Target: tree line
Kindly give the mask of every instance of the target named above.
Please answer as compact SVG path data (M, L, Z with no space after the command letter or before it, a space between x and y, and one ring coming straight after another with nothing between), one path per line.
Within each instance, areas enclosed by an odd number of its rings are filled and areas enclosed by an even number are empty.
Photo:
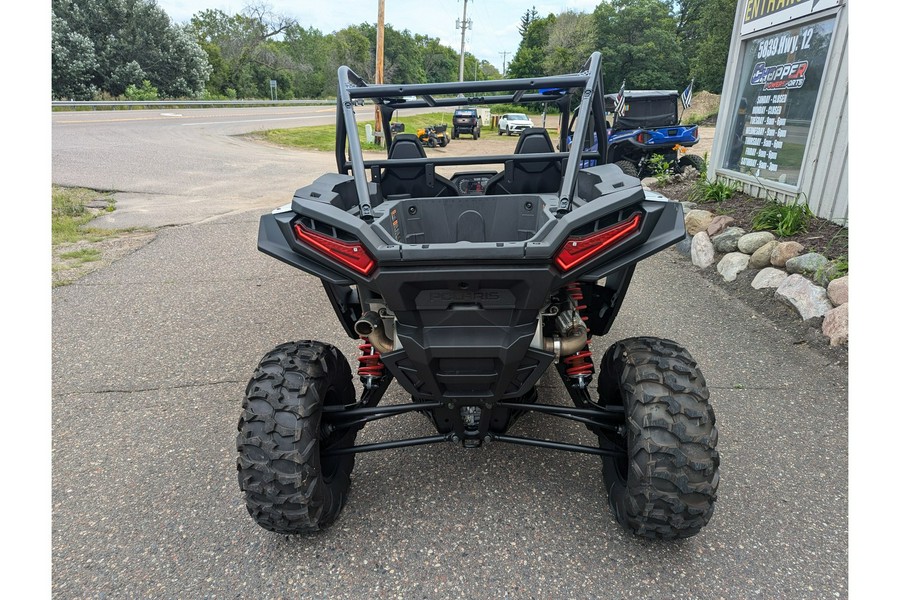
M271 93L270 81L276 80L278 99L334 97L337 84L337 67L347 65L370 82L375 80L376 25L364 23L328 33L273 10L265 4L251 4L235 15L213 8L196 13L188 23L177 24L152 0L52 0L52 94L55 99L83 100L121 98L134 99L177 98L228 99L269 98ZM720 92L737 0L610 0L598 4L592 14L570 11L540 16L534 8L524 11L519 27L521 42L505 76L530 77L578 70L594 49L603 52L606 89L616 89L624 78L630 88L678 89L696 77L697 88ZM420 83L458 80L459 53L434 37L384 26L384 74L386 82ZM496 66L467 52L464 59L465 79L496 79L502 76Z
M694 78L696 88L720 94L723 83L737 0L609 0L597 5L592 13L570 11L542 16L532 7L522 16L519 30L523 38L507 72L508 77L530 77L577 71L592 51L600 50L603 58L604 89L609 93L617 91L624 80L628 89L682 89Z

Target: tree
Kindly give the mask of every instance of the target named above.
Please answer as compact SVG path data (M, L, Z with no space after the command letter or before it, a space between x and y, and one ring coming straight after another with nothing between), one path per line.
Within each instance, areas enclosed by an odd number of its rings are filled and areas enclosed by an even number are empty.
M425 82L429 83L438 82L455 81L458 77L459 56L456 51L440 43L440 39L421 35L417 35L416 40L419 50L419 54L425 74Z
M519 78L546 76L545 61L549 40L550 30L557 18L552 14L543 18L532 15L529 19L518 49L508 67L507 73L510 78ZM523 16L523 23L527 20ZM530 15L527 11L526 16Z
M54 97L75 100L90 100L97 91L92 82L99 64L93 43L87 36L71 30L67 22L53 14L52 19L52 79L51 84Z
M690 61L691 73L696 79L697 88L707 90L714 93L721 93L724 79L727 58L730 45L737 5L737 0L706 0L699 10L698 42L695 53Z
M557 16L554 22L549 28L543 64L545 73L567 73L579 71L595 49L596 23L590 14L567 11Z
M312 27L304 28L298 25L294 25L285 31L284 40L285 51L293 58L296 68L294 88L298 97L307 98L315 98L326 94L333 94L333 89L326 90L328 59L325 36L319 30Z
M676 29L676 20L671 11L670 5L664 0L612 0L597 6L593 14L596 25L595 46L602 51L604 70L604 87L608 90L617 90L622 81L631 89L681 89L688 80L688 59L679 45Z
M267 96L269 92L268 80L280 76L287 78L296 72L302 71L302 65L298 65L279 38L296 26L296 20L274 11L265 4L250 4L241 14L229 15L218 9L209 9L196 14L191 20L191 29L203 48L217 67L217 73L213 78L218 94L232 88L238 97L254 97Z
M521 18L521 22L518 28L520 34L523 38L527 31L529 26L532 22L538 18L538 14L534 5L532 8L526 11Z
M164 96L193 96L202 92L211 70L206 54L183 27L173 25L167 14L152 0L52 0L53 50L53 93L55 97L65 97L75 93L81 95L103 91L115 96L123 94L129 85L141 86L145 78Z

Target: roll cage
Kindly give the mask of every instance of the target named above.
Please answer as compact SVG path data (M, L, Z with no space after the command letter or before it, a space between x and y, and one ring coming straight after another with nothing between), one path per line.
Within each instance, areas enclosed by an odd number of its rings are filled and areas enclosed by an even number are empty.
M596 159L603 165L607 162L607 135L604 116L601 54L594 51L579 73L533 78L418 84L388 84L370 85L348 67L343 65L338 71L339 105L336 118L337 131L335 149L338 172L353 176L359 204L359 216L369 224L373 219L373 198L378 192L365 176L367 169L377 170L386 167L424 166L431 171L437 166L560 161L563 174L556 217L561 217L570 211L576 184L576 177L583 158ZM554 103L561 112L559 139L560 152L521 154L391 159L387 158L364 160L354 107L367 101L379 105L386 148L390 149L392 144L391 119L397 109L460 107L515 103ZM579 119L569 140L569 116L576 96L580 107L587 107L591 118ZM592 139L595 131L601 138L598 151L586 151L584 140Z

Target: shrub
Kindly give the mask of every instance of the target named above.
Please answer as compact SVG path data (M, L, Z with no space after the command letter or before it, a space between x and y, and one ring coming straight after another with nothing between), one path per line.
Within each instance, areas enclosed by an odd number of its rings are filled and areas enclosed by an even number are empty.
M753 217L751 226L753 230L770 230L782 237L790 236L805 230L807 222L814 216L807 202L801 204L796 200L786 204L772 198Z
M664 156L659 154L654 154L648 161L651 174L653 175L660 186L666 185L670 182L673 170L672 169L672 164L666 160Z
M157 88L151 85L150 80L143 80L142 85L139 89L133 84L128 85L125 91L125 96L128 101L145 101L156 100L159 98Z
M729 183L723 180L708 181L705 173L701 173L700 177L695 184L688 198L692 201L700 203L719 202L729 199L736 193L740 191L739 185Z

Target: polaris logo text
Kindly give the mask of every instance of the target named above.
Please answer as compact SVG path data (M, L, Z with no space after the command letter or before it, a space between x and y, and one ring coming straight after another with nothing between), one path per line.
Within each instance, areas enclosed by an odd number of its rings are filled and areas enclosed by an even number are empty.
M799 61L791 63L783 64L773 66L767 66L765 62L759 62L754 67L751 79L751 85L763 85L765 90L780 89L793 89L802 87L805 82L805 74L808 68L808 61Z
M431 291L429 294L429 302L468 302L491 301L500 300L500 293L496 291L479 291L475 292L461 291Z

